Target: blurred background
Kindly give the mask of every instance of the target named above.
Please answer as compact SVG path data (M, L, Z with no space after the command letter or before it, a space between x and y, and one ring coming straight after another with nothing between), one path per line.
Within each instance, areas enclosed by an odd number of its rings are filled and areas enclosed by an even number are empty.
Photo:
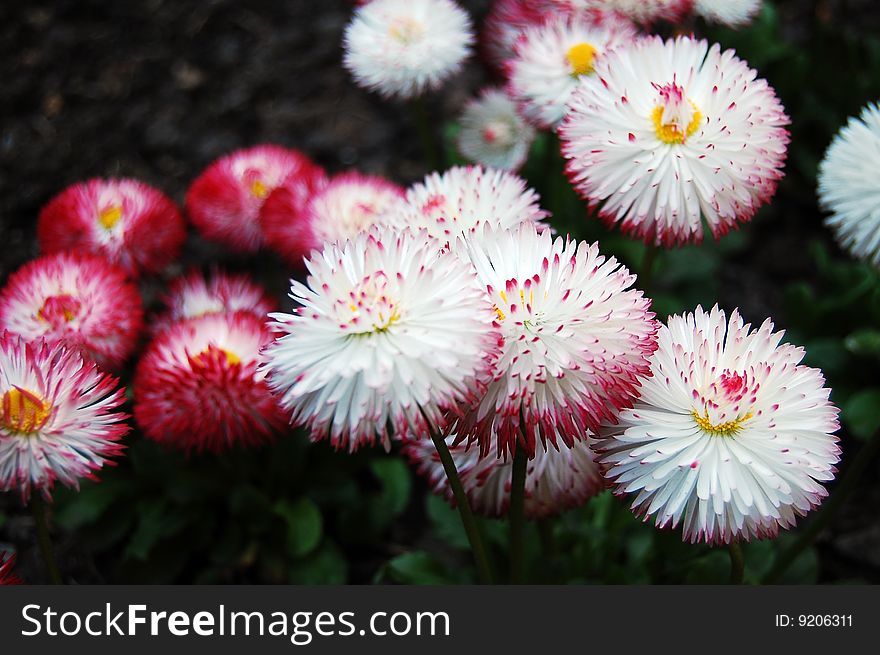
M245 146L269 141L300 149L332 173L354 168L408 184L428 173L408 108L357 88L341 65L341 38L353 4L345 0L190 0L33 0L0 3L0 280L36 254L35 223L40 207L67 184L95 176L134 176L160 188L181 203L188 184L216 157ZM465 538L454 512L431 494L394 450L342 454L293 432L265 449L187 458L144 441L136 431L129 437L127 456L77 493L58 489L52 511L57 553L64 578L76 583L273 583L466 582L474 580ZM652 292L659 317L715 303L740 310L754 324L771 316L792 342L806 346L808 363L823 369L843 414L843 471L880 427L880 283L877 272L840 252L823 226L815 195L816 167L835 132L867 103L880 99L880 6L873 0L779 0L769 3L754 24L738 32L698 26L699 32L734 49L775 86L793 122L787 175L774 202L749 225L717 242L660 253ZM532 581L631 583L724 582L729 574L727 552L681 544L679 532L659 532L633 518L624 504L605 493L583 508L529 529L529 567ZM783 582L880 583L880 464L875 457L830 524L788 570ZM559 232L599 241L604 250L637 267L643 247L601 227L556 172L562 162L541 153L553 144L539 139L524 175L538 188ZM182 261L166 276L211 263L254 273L283 303L289 272L269 255L248 261L191 238ZM19 552L18 573L29 583L45 581L33 542L33 521L16 496L0 494L0 548ZM476 56L461 74L428 102L440 136L450 143L462 104L492 78ZM749 545L745 548L747 581L759 580L794 534ZM498 522L486 521L489 539L502 554L507 534ZM486 13L488 0L461 0L477 21ZM147 305L154 308L162 279L143 287Z

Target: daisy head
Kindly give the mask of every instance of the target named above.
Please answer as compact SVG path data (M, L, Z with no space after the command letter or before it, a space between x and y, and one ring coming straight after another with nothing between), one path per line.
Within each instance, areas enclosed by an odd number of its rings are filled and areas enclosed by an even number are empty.
M525 485L525 516L531 520L537 520L557 515L567 510L580 506L603 489L603 481L587 441L581 440L573 443L570 447L563 443L557 448L538 447L535 458L528 462ZM462 443L457 444L455 435L445 438L473 512L490 518L501 518L507 515L509 506L512 470L512 458L498 458L494 452L484 457L480 457L478 448ZM421 440L406 444L405 452L410 461L427 480L433 492L454 505L454 496L437 451L431 440Z
M542 128L555 128L563 118L567 104L580 79L593 75L598 62L609 52L630 43L637 34L631 22L611 16L597 22L584 16L575 18L560 16L541 25L527 28L516 43L514 57L506 64L509 80L508 91L519 103L525 116Z
M489 12L484 21L480 37L482 50L487 60L498 69L503 69L505 63L514 56L514 46L517 40L527 28L541 24L552 13L554 0L495 0L491 5Z
M143 325L143 310L138 290L129 280L122 269L95 255L62 252L41 257L26 264L10 276L5 287L0 293L0 330L8 330L27 339L46 338L80 348L100 365L112 369L118 369L133 351Z
M16 557L14 554L8 554L0 550L0 586L21 585L22 581L14 572L15 561Z
M549 0L558 9L576 14L586 11L602 11L615 13L641 25L650 25L658 21L676 22L688 13L694 0Z
M409 433L418 438L446 426L446 412L475 394L475 378L485 375L497 337L493 329L493 313L469 266L422 233L376 228L342 243L329 243L305 262L310 274L305 284L293 281L291 296L298 306L293 314L274 314L273 328L282 334L264 352L269 384L295 423L308 425L313 441L328 438L336 448L353 450L379 439L387 449L392 432L399 437Z
M853 117L834 139L820 165L818 183L820 201L823 208L831 213L826 224L833 229L839 242L857 257L871 262L880 268L880 182L875 173L880 167L880 109L875 103L865 107L859 118Z
M130 275L160 272L178 256L185 238L185 229L182 217L175 203L161 191L139 181L130 179L94 179L67 187L43 208L38 218L37 231L41 250L45 253L73 250L95 253L122 267Z
M398 229L424 229L443 244L453 244L459 235L478 238L486 226L496 229L514 228L523 223L535 224L544 230L543 220L549 215L539 207L539 196L518 175L494 169L485 169L479 166L452 167L443 174L432 173L408 190L404 201L393 205L381 220L385 224Z
M208 315L175 323L152 342L139 362L135 378L135 418L147 437L169 447L189 452L224 452L234 445L255 446L270 441L287 423L257 368L262 347L271 340L271 334L263 321L249 312Z
M118 387L118 380L102 372L79 352L60 343L50 343L43 339L28 341L7 332L0 334L0 475L0 491L17 491L26 502L34 491L48 498L56 481L77 489L80 478L94 479L96 472L122 451L121 439L127 432L126 415L115 411L124 401L124 391Z
M738 27L749 23L760 12L762 5L762 0L693 0L693 9L694 13L713 23L718 23L732 27Z
M519 115L516 104L505 91L495 88L485 88L479 97L470 101L467 105L460 119L460 132L458 136L458 150L465 157L479 164L498 169L512 171L519 169L525 163L535 136L535 129Z
M782 173L789 137L786 127L789 121L772 88L730 50L722 52L719 46L684 37L666 42L655 36L616 51L596 63L596 74L582 79L559 131L570 181L609 224L619 223L624 231L647 242L668 246L703 239L703 218L716 239L750 218L772 197Z
M831 404L821 371L801 365L804 350L780 341L782 336L768 319L755 331L734 311L728 320L717 306L707 313L698 307L694 314L672 316L659 333L659 347L651 362L651 375L643 380L643 392L634 407L621 413L618 424L604 426L596 447L607 476L618 494L633 494L633 511L662 528L682 525L685 541L725 544L735 540L775 536L779 528L789 528L827 495L822 483L833 479L840 452L834 432L838 429L837 409Z
M273 145L261 145L236 151L212 163L193 183L187 193L185 202L187 214L201 234L208 239L220 242L237 251L254 252L263 245L263 236L260 226L259 216L265 201L276 188L286 186L297 202L290 202L294 209L303 207L314 182L323 178L323 171L302 154L297 151Z
M277 303L269 297L265 290L246 274L232 274L219 270L214 270L208 277L199 271L193 271L172 281L164 299L167 310L153 323L152 332L157 333L163 331L175 322L213 314L232 313L240 311L249 312L259 319L265 321L268 313L277 309Z
M293 264L301 266L303 257L307 256L312 250L321 248L325 242L342 241L351 238L373 226L384 212L404 196L403 188L381 177L348 172L336 176L310 197L302 211L292 212L286 208L287 200L278 191L268 199L263 212L263 224L267 244Z
M374 0L358 9L345 31L344 44L344 63L359 85L387 96L408 99L438 88L445 80L458 71L469 54L474 39L469 15L454 0Z
M466 249L476 268L478 279L494 308L501 335L501 349L486 392L468 409L458 427L460 437L479 441L483 455L495 446L499 455L523 446L531 458L536 455L536 443L571 446L622 407L630 406L637 394L638 377L648 371L648 360L656 345L656 321L642 292L631 288L635 278L613 258L605 259L595 245L554 237L548 232L539 233L531 224L517 229L486 235L477 243L468 243Z

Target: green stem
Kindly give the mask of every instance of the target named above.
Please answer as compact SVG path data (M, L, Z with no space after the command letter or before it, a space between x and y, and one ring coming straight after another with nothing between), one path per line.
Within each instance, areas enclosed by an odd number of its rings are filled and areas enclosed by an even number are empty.
M51 583L57 585L63 584L61 576L54 555L48 525L48 521L45 503L37 491L31 498L30 505L35 520L37 541Z
M411 102L412 117L417 129L422 146L423 153L427 166L433 170L440 171L443 167L442 162L435 138L435 134L431 128L431 124L427 107L422 97L416 97Z
M742 550L738 541L732 541L728 547L731 565L730 580L730 585L742 585L744 576L744 560Z
M460 517L472 550L481 584L493 584L493 578L487 550L482 533L473 514L468 498L463 487L454 461L444 438L439 434L432 430L431 436L440 458L455 498Z
M870 441L862 447L856 457L849 466L835 490L793 544L781 554L773 568L761 581L765 584L772 584L780 577L797 558L818 536L822 532L855 490L858 482L870 463L875 459L880 449L880 433L876 433Z
M652 282L655 265L656 256L658 252L658 247L654 244L646 245L642 262L638 283L639 288L646 294L648 294Z
M512 466L509 514L510 536L510 584L521 584L524 577L524 548L525 514L524 510L525 500L525 486L528 461L528 457L523 444L517 444Z

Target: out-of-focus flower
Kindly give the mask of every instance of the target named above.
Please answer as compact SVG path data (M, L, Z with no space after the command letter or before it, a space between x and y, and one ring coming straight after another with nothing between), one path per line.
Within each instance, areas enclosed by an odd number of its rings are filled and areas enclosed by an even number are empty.
M159 190L139 181L130 179L94 179L67 187L44 207L39 216L37 230L41 250L47 254L68 250L85 251L101 255L121 267L130 275L159 272L176 259L185 239L185 229L183 219L175 203Z
M274 145L261 145L236 151L212 163L193 183L187 193L185 203L187 213L192 222L205 238L222 243L235 250L243 252L256 252L264 242L259 219L261 210L267 198L280 187L284 187L290 211L295 213L303 209L311 193L326 178L323 170L297 151Z
M657 324L641 291L630 288L636 278L615 260L599 255L598 246L550 236L550 232L539 233L532 224L517 229L484 235L480 241L465 244L481 284L493 305L502 336L501 351L486 392L467 411L457 427L459 437L479 441L482 455L496 446L499 455L523 446L531 458L535 456L537 443L572 446L576 439L585 439L588 430L596 430L603 420L610 420L619 408L630 406L637 394L638 378L649 370L649 358L656 345Z
M14 568L16 556L14 554L10 555L0 551L0 586L21 585L22 581L14 572Z
M714 23L719 23L733 27L741 26L751 21L759 12L762 6L762 0L693 0L693 12Z
M558 449L539 447L533 460L528 463L525 485L525 516L534 520L550 517L583 504L603 489L603 482L587 440L577 440L570 447L561 442ZM494 452L481 459L477 448L455 443L455 435L445 438L473 512L492 518L504 517L508 512L510 496L512 458L497 458ZM406 444L405 452L420 474L426 478L434 493L444 497L454 505L454 497L435 446L429 439Z
M609 52L632 42L637 32L630 21L610 16L598 22L584 18L567 18L562 16L537 26L526 29L515 45L515 56L506 64L509 80L508 93L520 103L523 114L541 128L555 128L564 116L567 102L582 78L592 75L598 62Z
M656 36L616 51L597 61L596 74L582 79L559 131L569 176L575 187L608 224L620 223L623 231L649 242L667 246L703 239L702 216L716 239L752 217L760 206L772 197L782 173L789 137L787 130L788 119L772 88L730 50L722 52L719 46L685 37L666 42Z
M463 62L470 53L474 39L469 15L454 0L375 0L357 9L345 32L344 43L344 63L359 85L388 97L413 98L428 90L434 90L461 68Z
M592 11L614 12L642 25L649 25L661 20L673 22L679 20L691 10L693 0L549 0L557 9L571 14L575 14Z
M150 326L154 334L161 332L177 321L200 317L205 315L243 311L249 312L262 321L267 319L268 313L278 308L276 302L267 295L266 291L246 274L231 274L223 271L215 270L207 277L199 271L193 271L172 281L164 299L167 310Z
M507 172L474 166L452 168L441 174L434 172L408 189L405 200L392 206L382 219L382 223L397 229L424 229L443 244L454 245L459 235L479 238L485 226L497 229L515 228L522 223L532 223L544 230L545 226L542 221L549 215L539 207L539 197L520 176Z
M0 334L0 468L0 491L18 491L26 502L35 491L48 498L56 481L66 486L77 488L80 478L95 479L95 472L111 462L107 459L121 453L123 447L119 442L128 430L125 414L113 411L124 402L124 391L118 387L118 380L102 372L79 352L60 343L50 343L43 339L30 342L7 332Z
M287 423L258 369L260 349L273 338L266 324L248 311L229 314L211 314L173 324L152 342L139 362L135 379L135 418L147 437L168 446L190 452L222 452L237 444L255 446L270 441Z
M605 426L596 445L602 467L618 494L634 494L632 511L662 528L682 525L684 540L716 544L774 536L780 528L789 528L828 494L821 483L833 479L840 452L834 432L838 429L837 409L831 404L821 371L800 365L804 350L781 342L782 335L768 319L755 331L734 310L729 321L717 306L708 314L698 307L695 313L671 317L659 334L659 347L653 358L651 376L644 379L642 394L634 407L621 413L618 424Z
M823 208L831 213L826 224L833 229L839 242L857 257L871 262L876 266L880 266L880 180L876 174L880 167L880 108L875 104L869 104L858 118L852 116L830 145L820 166L819 177L819 196Z
M403 188L381 177L349 172L338 175L311 197L304 210L295 214L285 209L286 203L279 194L273 194L267 201L262 214L262 222L268 245L295 265L301 266L303 258L309 255L311 251L322 247L325 242L342 241L351 238L373 226L385 211L404 196Z
M62 341L71 346L80 348L101 366L113 369L120 367L132 352L143 325L143 308L137 288L131 283L122 269L101 257L89 254L59 253L41 257L26 264L10 276L6 286L0 293L0 330L7 330L30 340L44 337L51 341Z
M485 376L497 338L493 325L493 311L476 282L473 269L452 253L441 252L440 245L421 233L376 228L343 243L331 243L305 262L310 274L306 285L294 280L290 295L299 306L293 314L274 314L273 328L283 334L264 351L269 384L295 423L308 425L313 441L328 438L336 448L353 450L379 440L387 449L391 435L421 437L446 426L446 412L476 394L475 377Z
M516 104L503 90L495 88L485 88L479 98L471 100L466 107L460 119L460 132L458 136L458 149L463 156L481 165L511 171L519 169L525 162L535 135L535 130L518 113Z
M514 43L528 27L539 25L552 14L554 0L494 0L484 22L480 37L483 53L490 63L501 70L507 61L514 56Z

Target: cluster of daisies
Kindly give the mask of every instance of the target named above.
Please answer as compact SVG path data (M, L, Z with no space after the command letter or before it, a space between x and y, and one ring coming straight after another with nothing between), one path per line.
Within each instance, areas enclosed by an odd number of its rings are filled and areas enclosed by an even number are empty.
M681 527L685 540L714 544L771 536L820 503L840 457L837 415L820 371L802 365L803 350L784 342L769 320L755 328L715 307L657 321L633 273L595 245L555 234L537 195L517 173L539 129L558 134L570 181L601 218L649 244L667 246L701 240L704 221L715 238L746 221L773 196L787 154L787 117L772 88L735 54L686 35L666 40L644 33L658 21L711 20L734 25L749 21L761 3L705 0L496 0L481 33L482 51L504 81L483 91L462 115L459 147L476 164L434 172L407 188L379 177L352 172L331 175L298 151L270 144L237 151L214 162L189 186L182 210L162 192L137 180L97 179L70 186L47 204L37 220L41 256L10 275L0 293L0 490L49 496L55 481L74 487L121 453L130 417L120 410L126 396L116 375L132 369L132 417L146 438L191 454L265 445L293 424L345 451L396 444L437 493L455 500L442 450L449 450L470 507L477 513L497 518L509 512L514 457L526 458L525 515L540 519L582 504L606 487L631 498L633 511L661 527ZM452 0L373 0L360 3L345 34L345 63L360 84L389 96L411 98L438 87L460 67L477 42L468 14ZM857 162L880 155L878 111L873 107L834 144L823 172L834 223L861 254L877 256L880 197ZM143 309L142 280L173 271L186 239L186 220L205 238L246 256L273 250L294 272L287 313L250 275L190 271L167 282L160 307ZM836 194L842 178L865 189L854 197Z
M679 25L696 17L733 26L744 24L756 15L762 3L754 0L496 0L480 34L483 55L501 78L468 104L461 117L458 144L461 154L476 163L513 171L522 167L538 130L558 134L572 185L605 221L646 242L664 246L701 241L704 222L716 238L752 217L774 194L787 155L788 119L772 88L732 52L685 35L668 41L645 33L660 21ZM436 88L459 69L476 39L464 10L451 0L371 0L359 9L347 29L345 62L359 84L391 97L412 98Z

